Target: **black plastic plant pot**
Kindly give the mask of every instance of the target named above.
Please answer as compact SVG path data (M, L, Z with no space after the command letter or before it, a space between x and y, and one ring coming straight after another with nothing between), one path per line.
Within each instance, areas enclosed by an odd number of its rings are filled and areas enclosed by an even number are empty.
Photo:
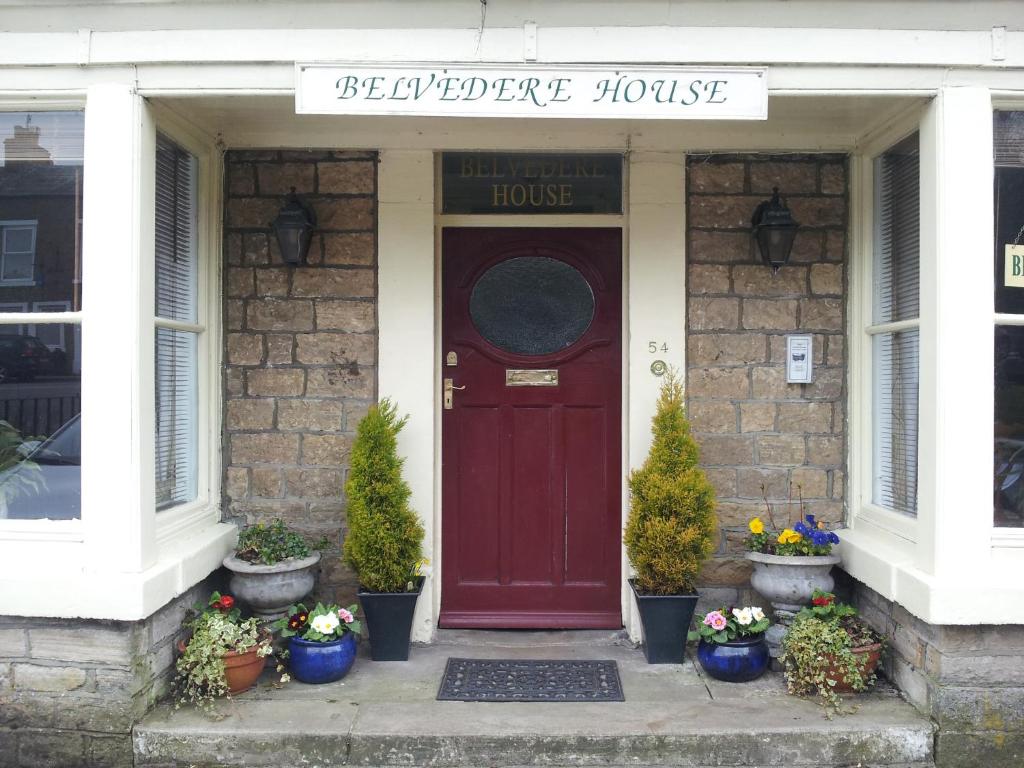
M687 635L698 599L698 595L642 595L638 593L632 579L629 582L634 594L638 607L643 631L643 647L648 664L659 664L682 663L684 659Z
M357 594L363 609L369 636L371 659L375 661L405 661L409 659L411 629L417 599L422 588L422 580L414 592L390 593L371 592L360 589Z

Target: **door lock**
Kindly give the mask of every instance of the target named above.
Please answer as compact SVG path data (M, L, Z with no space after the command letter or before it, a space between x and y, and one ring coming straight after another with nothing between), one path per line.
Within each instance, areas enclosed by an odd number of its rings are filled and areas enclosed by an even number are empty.
M453 390L465 390L466 386L454 386L452 378L444 378L443 393L443 409L453 409Z

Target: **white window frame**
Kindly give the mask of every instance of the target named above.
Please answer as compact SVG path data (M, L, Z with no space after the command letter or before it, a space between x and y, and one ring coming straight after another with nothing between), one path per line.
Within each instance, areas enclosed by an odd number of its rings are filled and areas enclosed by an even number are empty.
M52 301L36 301L32 303L32 313L59 312L63 312L70 311L72 302L64 300L54 300ZM46 345L50 350L57 349L66 350L66 345L67 341L65 331L67 327L63 324L57 324L60 335L60 341L56 346ZM38 338L37 329L37 325L33 324L28 327L28 333ZM43 309L46 307L57 307L58 305L62 309Z
M882 334L920 328L920 312L915 319L884 323L874 323L874 274L877 243L877 184L875 171L878 158L895 145L919 130L921 115L919 107L886 125L865 140L851 161L853 181L853 210L850 315L850 494L849 509L851 520L867 525L905 544L916 542L918 534L918 519L914 516L874 504L874 479L876 419L874 407L874 370L873 337ZM918 450L918 471L919 485L922 469L921 456Z
M2 220L0 224L0 286L31 286L36 284L35 274L38 220ZM31 233L31 246L30 251L31 259L32 277L27 278L5 279L4 274L8 252L6 247L7 241L7 231L11 229L29 229Z

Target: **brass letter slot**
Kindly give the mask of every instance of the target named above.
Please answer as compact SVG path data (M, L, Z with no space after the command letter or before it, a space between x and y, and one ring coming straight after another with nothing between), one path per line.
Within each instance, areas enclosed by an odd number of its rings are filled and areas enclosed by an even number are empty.
M506 386L548 386L553 387L558 386L558 369L506 369Z

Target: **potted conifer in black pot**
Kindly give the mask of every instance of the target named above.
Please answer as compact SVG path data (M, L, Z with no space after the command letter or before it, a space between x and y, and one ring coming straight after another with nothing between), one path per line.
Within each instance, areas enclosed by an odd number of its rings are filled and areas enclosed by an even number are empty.
M712 551L716 527L714 490L698 463L699 452L685 413L683 388L675 371L670 371L663 382L653 422L653 442L646 462L629 476L631 504L624 537L627 553L635 574L630 583L636 599L642 624L645 654L650 664L683 662L688 629L698 600L695 583L702 566Z
M372 659L376 661L402 661L408 659L411 629L416 602L423 584L422 540L424 532L417 516L409 507L410 488L401 475L403 462L397 451L397 435L406 423L406 417L398 418L395 404L385 399L370 409L359 425L352 449L349 476L346 484L348 531L344 544L344 559L355 571L360 584L358 593L367 625Z

